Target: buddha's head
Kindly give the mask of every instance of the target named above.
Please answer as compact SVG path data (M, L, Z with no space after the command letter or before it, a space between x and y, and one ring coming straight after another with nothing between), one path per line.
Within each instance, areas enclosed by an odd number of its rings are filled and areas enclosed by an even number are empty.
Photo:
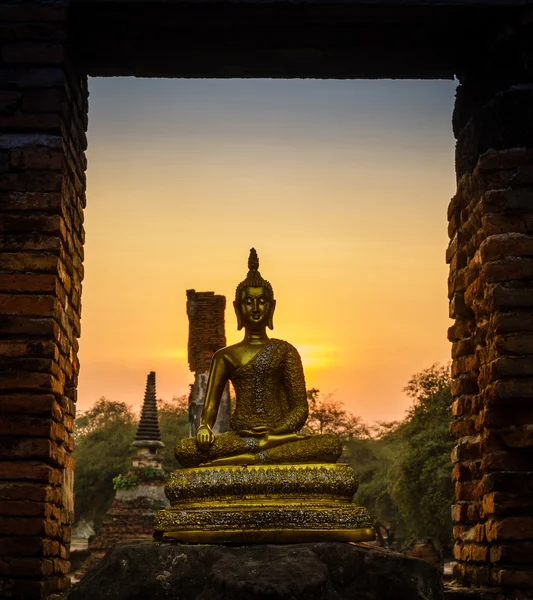
M244 327L257 329L258 328L267 326L273 330L273 316L276 303L271 285L268 281L264 280L258 270L259 262L257 254L254 248L251 248L248 262L248 273L246 279L239 283L236 289L234 307L237 318L237 323L238 331Z

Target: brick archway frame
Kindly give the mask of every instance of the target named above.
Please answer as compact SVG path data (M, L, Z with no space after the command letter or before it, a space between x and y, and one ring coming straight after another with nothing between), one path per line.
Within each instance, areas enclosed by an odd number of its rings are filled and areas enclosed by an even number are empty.
M455 320L448 337L452 340L455 450L453 454L456 502L453 508L457 580L466 586L489 589L491 598L528 598L533 587L533 192L533 143L532 10L527 0L364 0L283 2L106 0L31 1L0 4L1 57L0 78L0 426L0 597L36 599L57 597L68 585L68 559L73 510L73 420L75 415L83 260L87 113L87 75L190 77L448 78L457 75L460 80L453 122L457 143L457 192L449 207L450 314Z

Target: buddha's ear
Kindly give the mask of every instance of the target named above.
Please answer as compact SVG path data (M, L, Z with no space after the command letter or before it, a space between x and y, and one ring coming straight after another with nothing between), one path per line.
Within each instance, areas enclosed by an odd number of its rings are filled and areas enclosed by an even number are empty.
M272 331L274 328L273 321L273 317L276 305L276 301L272 299L269 317L267 325Z
M241 317L239 304L235 301L234 300L233 304L237 320L237 329L240 330L243 328L242 318Z

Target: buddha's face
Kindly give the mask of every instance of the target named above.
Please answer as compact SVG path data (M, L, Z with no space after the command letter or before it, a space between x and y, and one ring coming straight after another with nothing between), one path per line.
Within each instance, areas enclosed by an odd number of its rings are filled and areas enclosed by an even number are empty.
M237 316L239 329L243 326L249 329L257 329L268 326L273 329L272 320L275 305L275 301L270 298L263 287L247 287L242 290L239 303L234 303Z

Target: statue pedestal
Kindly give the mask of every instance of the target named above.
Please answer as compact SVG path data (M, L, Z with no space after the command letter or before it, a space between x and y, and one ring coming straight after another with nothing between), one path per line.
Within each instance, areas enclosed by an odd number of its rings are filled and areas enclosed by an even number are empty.
M186 598L190 600L407 600L442 600L443 589L440 571L422 560L363 544L327 542L275 545L254 544L249 546L195 545L140 540L119 543L111 549L101 563L72 588L67 596L67 600L167 600L171 598Z
M357 481L353 470L347 465L327 463L208 467L181 469L171 473L164 490L171 506L158 512L154 525L155 537L159 539L198 543L283 543L329 541L359 542L373 540L375 535L368 512L364 507L354 505L351 500L357 488Z

